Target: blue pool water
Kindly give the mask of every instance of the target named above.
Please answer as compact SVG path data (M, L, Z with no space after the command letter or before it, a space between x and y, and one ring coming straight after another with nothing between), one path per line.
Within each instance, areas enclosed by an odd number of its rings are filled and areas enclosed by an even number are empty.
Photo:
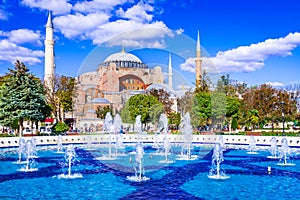
M164 160L164 156L155 154L155 150L150 147L145 147L144 163L145 175L151 179L145 182L130 182L125 178L134 174L133 164L134 160L134 154L129 154L134 150L133 146L126 148L125 155L120 156L115 160L104 161L96 159L106 150L98 148L87 150L79 145L76 149L77 160L72 167L72 173L79 173L84 177L75 179L63 179L57 177L63 172L64 154L57 154L54 149L38 149L38 156L35 160L38 164L38 171L32 172L20 172L21 165L13 163L18 159L17 150L0 150L0 200L18 199L22 200L31 199L127 199L239 199L296 199L300 199L300 154L294 152L292 162L297 165L286 167L276 165L278 160L266 158L271 154L267 151L261 151L256 155L249 155L246 150L227 149L224 153L224 161L220 165L231 178L224 180L217 180L209 179L207 175L211 165L212 150L204 147L195 148L193 153L199 155L199 159L191 161L175 160L176 156L181 151L176 147L172 147L172 154L168 155L169 159L175 162L170 164L163 164L158 161ZM272 169L271 173L266 173L269 165Z

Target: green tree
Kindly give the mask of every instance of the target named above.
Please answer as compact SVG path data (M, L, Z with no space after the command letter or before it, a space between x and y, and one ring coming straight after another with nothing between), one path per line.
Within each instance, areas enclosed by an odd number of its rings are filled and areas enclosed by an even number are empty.
M61 76L60 79L60 85L58 91L57 91L61 106L65 112L68 111L72 111L73 109L73 99L75 92L75 85L76 83L75 78L71 77Z
M212 107L210 93L206 92L199 92L201 93L197 93L193 99L193 109L191 115L191 124L194 126L202 126L211 123L210 118L211 120L211 105Z
M180 113L175 112L171 112L168 117L169 118L169 122L167 123L172 124L178 126L179 126L179 125L181 121L181 117Z
M185 93L186 94L182 96L182 97L177 100L178 104L178 111L181 113L182 117L185 113L189 112L191 115L193 107L193 103L194 93L193 93L189 91Z
M130 115L129 106L129 102L127 101L125 105L122 109L120 115L122 119L122 122L127 123L134 123L134 120L136 119L132 119Z
M59 122L55 124L53 128L54 128L55 133L59 134L62 133L63 133L69 130L69 126L65 123L63 122Z
M228 96L226 102L226 119L228 123L229 121L229 130L234 129L234 130L238 128L237 127L235 128L230 126L234 123L233 122L232 120L235 120L237 125L237 120L240 116L240 100L238 98L234 97Z
M273 88L269 85L264 84L259 86L250 88L244 93L240 111L242 115L242 121L247 123L248 119L248 113L254 109L258 111L259 115L259 122L262 126L263 124L269 121L282 121L282 111L285 116L285 120L293 120L295 116L296 110L296 103L295 99L291 99L289 93L286 91L280 90Z
M200 75L200 85L198 86L196 86L195 93L205 92L209 92L210 87L212 83L211 80L206 71L203 71L203 75Z
M224 93L220 92L213 92L210 94L211 100L211 123L214 127L216 125L217 128L220 129L222 128L222 125L225 119L226 111L226 96Z
M150 121L153 122L151 123L155 125L155 129L157 129L158 123L160 116L164 111L164 107L162 103L158 104L155 104L152 106L151 107L149 110L149 115Z
M150 116L149 116L152 105L153 106L157 104L161 104L158 100L157 98L152 95L142 94L138 94L129 98L128 103L128 110L130 114L131 119L134 121L136 117L136 116L141 115L141 121L142 123L146 123L150 121Z
M218 92L224 93L227 96L236 96L237 90L237 89L236 85L232 84L234 83L234 81L230 79L230 75L228 74L226 75L222 75L220 78L220 80L218 80L216 90Z
M65 112L73 112L74 102L74 97L76 94L76 82L75 78L71 77L63 76L55 76L53 80L52 79L53 83L49 85L54 85L54 89L50 88L49 87L48 89L46 85L44 85L47 103L48 103L52 110L52 116L58 120L56 121L62 121L64 120Z
M247 122L251 124L253 130L255 129L257 124L258 124L260 118L259 117L259 112L255 109L251 109L253 110L248 111Z
M28 71L28 68L22 63L16 60L15 69L10 69L9 72L8 81L4 83L3 87L1 88L0 95L1 99L0 104L0 122L2 125L12 127L18 121L18 130L20 137L23 130L23 120L35 121L39 121L46 118L45 114L45 110L48 110L44 96L43 86L40 80L35 77L30 73Z
M154 96L159 100L157 101L161 102L164 107L164 111L167 115L171 113L172 111L171 106L172 108L173 103L171 99L170 98L170 93L166 91L163 89L154 89L154 88L152 89L147 93Z
M97 117L97 118L104 119L105 119L106 114L109 112L112 114L112 108L109 106L98 106L96 111Z
M233 118L231 122L231 128L232 130L236 130L238 127L238 123L236 118Z

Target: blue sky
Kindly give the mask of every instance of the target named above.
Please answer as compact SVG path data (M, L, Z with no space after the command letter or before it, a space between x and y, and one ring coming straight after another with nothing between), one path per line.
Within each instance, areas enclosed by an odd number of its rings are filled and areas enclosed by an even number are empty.
M232 79L252 85L267 83L277 86L286 85L299 82L300 54L300 1L296 0L191 0L184 1L180 0L146 0L142 1L130 0L81 0L77 1L59 0L0 0L0 74L8 73L8 68L13 68L15 60L18 59L26 64L34 74L43 79L44 63L44 48L45 26L49 9L52 13L55 30L55 55L56 71L58 75L76 76L82 72L96 69L98 64L110 54L120 51L123 44L126 51L133 53L150 66L161 65L166 72L169 52L172 54L175 81L178 80L177 85L193 84L195 75L194 62L197 34L200 30L201 46L204 69L216 76L229 73Z

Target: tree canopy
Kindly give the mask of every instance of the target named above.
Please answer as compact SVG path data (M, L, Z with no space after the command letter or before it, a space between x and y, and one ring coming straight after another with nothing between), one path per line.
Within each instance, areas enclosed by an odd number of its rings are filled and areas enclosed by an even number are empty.
M35 121L39 121L45 119L48 113L45 111L49 111L49 107L47 105L44 97L44 93L43 86L40 80L30 73L28 69L24 64L16 60L15 69L10 69L8 74L7 79L1 88L0 93L1 100L0 103L0 124L13 128L16 123L18 123L19 134L21 134L23 129L23 120Z
M141 115L141 122L144 123L150 122L150 112L153 106L156 106L157 104L161 104L158 100L157 98L152 95L144 94L136 94L138 95L131 96L128 101L124 108L123 108L121 112L122 119L125 123L124 114L125 113L129 114L131 123L132 121L133 123L136 117L136 116Z

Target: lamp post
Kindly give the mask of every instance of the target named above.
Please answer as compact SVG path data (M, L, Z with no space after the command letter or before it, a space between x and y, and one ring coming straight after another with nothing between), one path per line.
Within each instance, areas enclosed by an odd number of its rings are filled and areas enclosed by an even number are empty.
M284 127L285 120L284 115L284 103L282 100L281 104L282 108L282 126L283 124L282 129L282 136L286 135L285 134L284 130L285 132Z

